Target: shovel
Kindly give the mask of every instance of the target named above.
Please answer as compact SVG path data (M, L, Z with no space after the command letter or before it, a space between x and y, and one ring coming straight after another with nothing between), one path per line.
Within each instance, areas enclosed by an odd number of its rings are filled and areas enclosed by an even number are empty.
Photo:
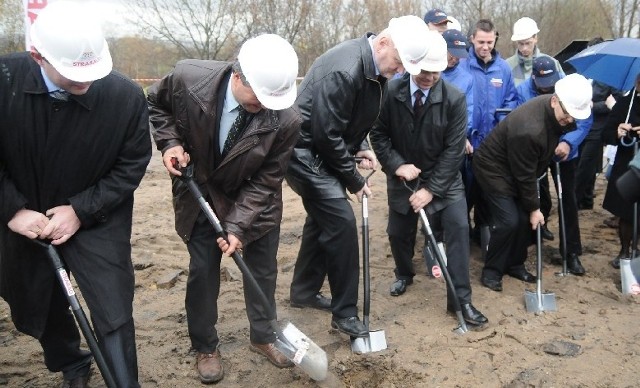
M537 267L536 291L525 290L525 303L527 311L536 313L546 311L557 311L555 293L542 293L542 249L541 224L538 224L536 230L536 245ZM539 188L539 184L540 180L546 177L546 172L538 179L537 184L538 198L540 197Z
M556 172L556 182L558 193L558 201L559 217L560 225L562 257L562 272L556 273L556 276L563 277L568 275L567 258L566 221L565 223L563 200L563 195L561 179L560 166L560 162L555 162Z
M369 324L370 296L370 279L369 256L369 235L368 212L368 198L366 194L362 194L362 240L363 262L363 290L364 299L363 308L363 323L368 333L366 337L351 337L351 347L353 352L361 354L380 351L387 348L387 344L384 330L379 330L369 331ZM374 170L366 177L365 181L376 171Z
M61 258L55 247L49 243L35 238L33 242L45 248L56 272L57 276L66 296L73 314L82 332L105 383L108 388L116 388L117 386L99 347L95 335L79 302Z
M269 323L276 336L275 347L314 380L321 381L326 378L328 369L328 360L325 352L292 324L288 321L281 330L276 320L276 313L272 308L266 296L238 251L235 251L232 256L233 260L256 293L264 309L272 318ZM198 202L205 215L212 225L218 236L226 239L226 235L218 218L209 204L204 198L201 191L194 179L193 164L181 169L174 160L174 168L179 169L182 174L179 178L185 183Z
M456 316L460 325L452 330L458 334L463 334L469 331L462 314L461 307L454 285L447 268L443 253L440 248L431 228L430 223L425 211L422 207L419 212L422 222L424 231L428 238L426 243L430 244L430 250L435 253L435 255L448 288L454 300L454 307ZM410 187L404 179L403 183L407 189L415 193L415 189ZM416 188L419 183L419 179L416 183Z

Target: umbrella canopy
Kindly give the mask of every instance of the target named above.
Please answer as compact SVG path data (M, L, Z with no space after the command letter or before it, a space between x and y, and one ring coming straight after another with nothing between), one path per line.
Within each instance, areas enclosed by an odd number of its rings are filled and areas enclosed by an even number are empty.
M570 64L576 68L577 72L588 78L604 83L622 91L626 91L632 89L634 85L636 77L640 71L640 39L634 38L620 38L612 41L608 41L589 47L567 60Z

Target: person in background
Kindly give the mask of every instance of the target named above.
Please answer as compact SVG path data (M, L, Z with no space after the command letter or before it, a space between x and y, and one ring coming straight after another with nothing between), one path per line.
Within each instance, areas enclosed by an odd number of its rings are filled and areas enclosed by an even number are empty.
M497 112L501 109L513 110L517 103L517 94L509 66L495 49L498 34L492 20L482 19L477 22L472 31L471 38L473 49L469 53L469 57L459 64L473 76L474 92L473 118L471 124L471 131L468 136L470 146L467 150L469 157L473 157L474 150L481 144L484 139L506 114ZM474 227L472 237L476 242L480 242L480 229L487 226L485 219L486 212L482 204L483 195L480 187L473 178L473 174L465 179L468 185L467 190L467 204L470 210L474 208Z
M42 347L46 367L53 372L63 372L62 387L86 387L90 377L92 354L80 348L81 339L63 289L45 249L31 241L37 239L48 242L56 247L78 286L89 310L100 351L118 387L138 387L138 368L133 315L134 273L131 257L131 236L134 193L145 173L151 154L146 101L142 89L128 78L112 69L112 58L97 15L81 2L55 1L43 8L31 28L31 51L0 56L0 215L2 219L0 234L0 294L10 307L12 320L19 331L38 339Z
M450 22L447 15L443 10L439 9L432 9L425 13L424 17L424 21L427 25L430 30L436 31L442 34L445 30L446 31Z
M376 168L377 161L365 138L379 114L386 91L386 81L398 73L418 74L420 69L417 63L425 56L430 43L427 27L423 20L415 16L392 18L387 28L377 35L369 33L360 38L346 41L331 49L316 59L302 82L296 102L303 118L299 139L294 149L286 176L289 186L300 196L307 214L290 290L291 303L300 306L321 307L326 304L319 293L327 274L331 292L332 327L353 337L365 337L369 333L358 317L357 305L359 277L359 255L358 232L353 210L346 194L347 190L361 199L363 194L371 196L371 190L357 169L354 157L363 158L359 165L364 168Z
M556 162L560 162L560 177L563 194L562 199L566 237L562 233L560 228L560 250L566 243L567 251L567 270L574 275L584 275L585 271L579 257L582 253L582 248L577 204L575 194L575 174L580 145L587 135L593 119L591 115L588 119L575 121L577 129L562 135L556 148L553 160L549 165L557 192L558 188ZM533 60L533 68L531 77L517 87L520 105L537 96L547 94L553 94L555 90L555 83L562 78L553 59L547 56L539 56ZM548 179L541 179L540 184L540 200L541 210L547 223L552 205Z
M464 319L469 324L479 326L487 324L489 320L471 304L471 289L469 273L469 243L467 209L460 169L464 156L467 127L467 115L465 97L457 88L441 79L440 74L447 66L447 43L436 31L430 31L430 46L426 55L418 64L421 70L419 74L413 75L406 74L402 79L390 81L388 97L370 135L373 148L387 176L387 192L389 208L388 232L391 249L396 266L395 271L396 279L391 286L390 295L397 296L404 294L408 285L412 285L415 274L412 263L417 230L418 212L424 208L433 221L434 228L444 232L448 270L451 275ZM451 312L455 311L454 298L447 289L447 309ZM405 182L418 181L417 190L412 194L405 186Z
M565 133L574 129L574 120L588 118L590 114L591 92L591 83L581 75L573 74L556 82L554 94L541 95L530 100L513 111L492 131L475 153L473 167L476 178L483 189L490 216L491 236L489 241L486 261L482 273L481 281L484 286L495 291L503 291L502 278L506 274L525 282L534 283L537 277L527 271L524 264L527 258L527 249L531 241L531 230L544 223L537 192L537 180L546 170L555 153L561 136Z
M610 263L614 268L619 269L621 258L629 258L632 250L634 213L633 208L633 203L625 198L620 192L616 182L629 168L629 163L634 156L634 149L640 133L640 72L636 78L634 89L626 95L617 100L608 118L602 133L602 138L605 144L617 145L615 161L609 178L603 203L603 208L619 218L618 234L621 248L618 254Z
M512 71L515 84L517 86L531 76L532 70L533 60L539 56L548 55L541 53L537 45L538 41L538 32L540 31L535 20L528 17L522 17L515 22L513 26L513 33L510 40L517 43L517 48L514 55L506 59ZM553 59L557 72L563 77L564 73L560 64L557 60Z
M603 147L602 134L609 115L617 99L623 96L618 90L596 80L592 81L593 89L593 123L590 131L580 147L580 151L576 173L576 197L579 209L593 209L594 205L594 189L597 175L602 167L603 163ZM604 42L601 37L597 37L588 42L588 47Z
M153 138L162 154L163 164L172 177L176 231L186 244L190 255L189 272L185 301L190 341L196 353L195 368L202 383L220 382L224 375L217 329L220 282L220 266L222 254L231 255L241 248L247 265L268 300L272 311L276 310L275 295L277 272L277 253L283 208L282 185L289 158L298 135L300 115L292 106L295 99L298 58L292 46L285 39L273 34L263 34L248 40L241 46L236 61L230 62L191 59L180 61L172 72L149 88L148 97ZM244 294L247 314L250 324L250 349L262 355L279 369L294 366L274 345L275 335L269 321L277 318L266 312L255 290L245 285ZM226 239L216 238L215 231L186 184L179 179L180 172L174 162L183 167L193 163L195 180L201 187L207 201L216 213L227 235Z

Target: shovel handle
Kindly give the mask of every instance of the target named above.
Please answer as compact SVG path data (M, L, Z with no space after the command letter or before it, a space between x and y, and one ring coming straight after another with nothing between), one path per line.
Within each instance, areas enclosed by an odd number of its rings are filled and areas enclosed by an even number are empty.
M105 383L108 388L117 388L117 386L97 342L95 335L82 308L72 287L72 285L61 258L56 248L48 242L43 241L35 238L33 242L46 249L48 255L55 269L57 277L63 289L77 323L81 330L85 338L102 376Z

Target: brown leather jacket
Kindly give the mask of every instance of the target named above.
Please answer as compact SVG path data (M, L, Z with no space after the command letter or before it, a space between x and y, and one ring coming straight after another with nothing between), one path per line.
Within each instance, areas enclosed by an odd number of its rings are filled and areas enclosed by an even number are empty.
M200 60L184 60L177 64L174 71L148 89L152 135L160 152L181 144L190 155L194 168L195 178L219 218L226 231L235 235L246 245L261 237L280 224L282 216L282 183L293 146L297 139L301 121L299 113L293 108L277 111L264 109L255 115L238 141L223 159L218 149L218 136L220 117L232 63ZM181 181L174 176L172 189L176 231L184 241L188 241L200 210L198 203Z

